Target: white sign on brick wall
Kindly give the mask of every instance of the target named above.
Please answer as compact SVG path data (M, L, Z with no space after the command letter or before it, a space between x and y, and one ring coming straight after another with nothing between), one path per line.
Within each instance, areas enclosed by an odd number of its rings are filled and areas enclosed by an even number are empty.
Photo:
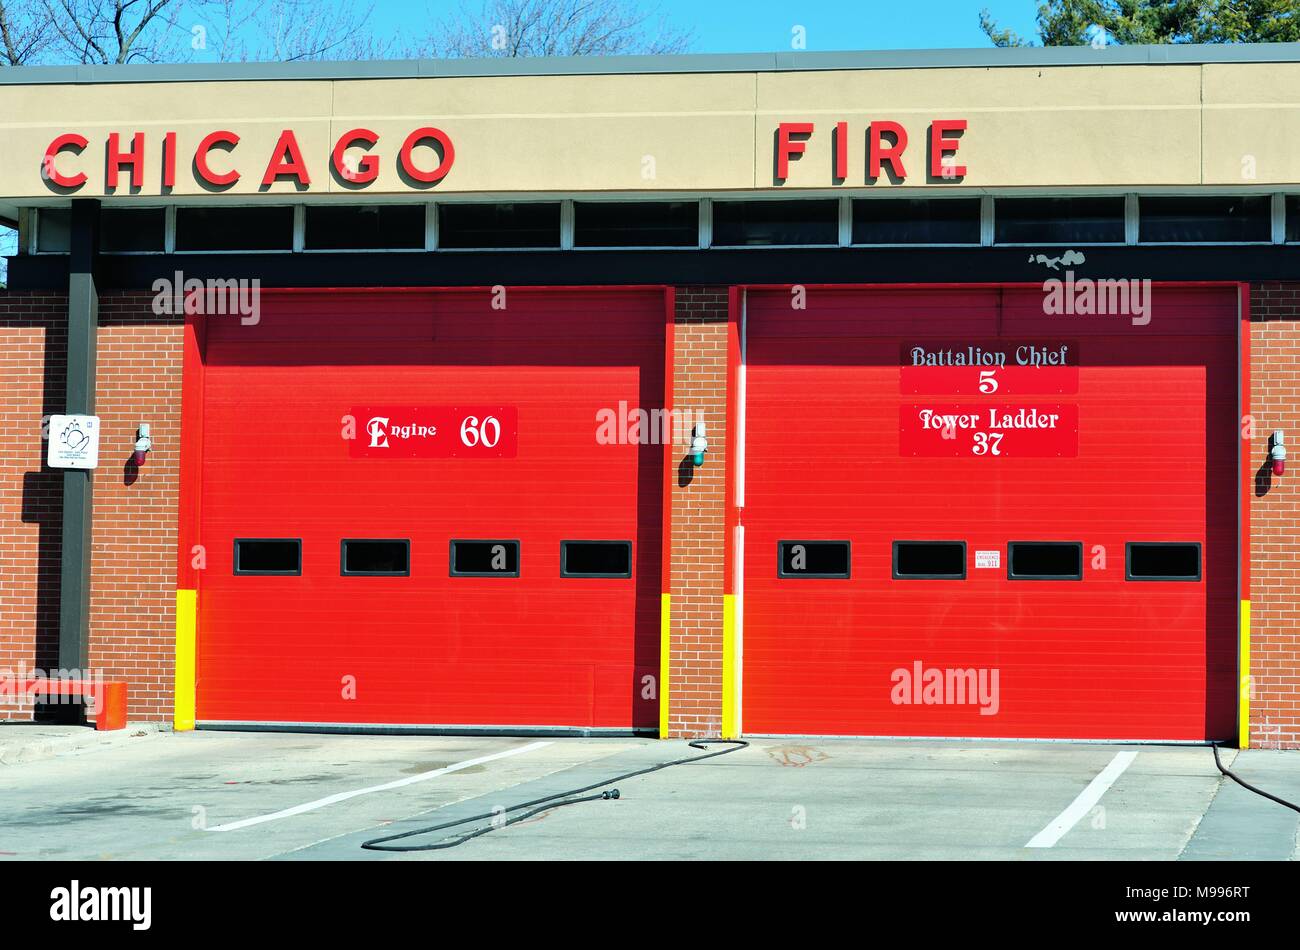
M52 415L50 419L47 458L47 463L51 468L96 469L98 462L100 426L99 417L91 415Z

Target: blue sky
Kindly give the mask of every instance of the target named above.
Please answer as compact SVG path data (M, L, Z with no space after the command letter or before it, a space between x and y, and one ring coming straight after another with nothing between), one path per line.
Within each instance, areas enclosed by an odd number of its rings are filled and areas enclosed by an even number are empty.
M802 3L779 0L647 0L648 5L656 5L674 24L695 30L692 52L752 52L790 49L791 29L796 24L806 27L808 50L939 48L986 47L990 45L978 25L979 10L987 7L1001 25L1011 27L1023 35L1033 35L1036 0L935 0L895 3L878 0L812 0ZM384 0L375 5L374 24L379 32L395 31L404 25L425 24L449 9L458 9L456 0Z

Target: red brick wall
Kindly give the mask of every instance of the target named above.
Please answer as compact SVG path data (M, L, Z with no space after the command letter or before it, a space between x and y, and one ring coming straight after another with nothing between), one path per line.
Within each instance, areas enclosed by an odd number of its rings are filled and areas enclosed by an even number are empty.
M101 457L95 483L92 568L91 665L109 677L126 678L130 688L130 716L138 720L171 720L175 639L176 550L178 506L183 318L152 315L150 293L117 293L100 297L98 346L97 413L101 418ZM139 423L150 423L154 448L141 468L129 463Z
M43 293L12 294L0 292L0 673L57 668L61 537L62 474L43 468L45 445L42 435L42 418L63 410L66 369L66 298ZM0 699L0 718L30 718L30 707L11 704L10 696Z
M674 736L717 736L721 729L722 695L723 574L725 525L727 369L727 288L678 287L674 331L673 406L675 411L690 410L706 423L709 448L703 468L685 465L689 445L674 446L671 503L672 532L670 569L671 597L669 699L669 735Z
M1251 449L1254 496L1251 500L1251 693L1250 744L1272 748L1300 748L1300 490L1296 489L1300 471L1300 283L1269 283L1252 286L1250 408L1256 430ZM1289 454L1287 474L1277 479L1267 474L1268 436L1276 429L1284 430Z
M130 718L140 720L171 719L182 326L178 318L153 316L148 293L112 293L100 297L96 412L102 419L100 466L95 474L91 575L90 665L108 677L123 677L130 684ZM62 412L66 358L66 300L62 295L4 293L0 295L0 669L57 668L61 474L43 468L44 443L39 434L41 416ZM128 465L137 425L150 422L155 448L141 469ZM0 716L27 715L27 710L0 708Z

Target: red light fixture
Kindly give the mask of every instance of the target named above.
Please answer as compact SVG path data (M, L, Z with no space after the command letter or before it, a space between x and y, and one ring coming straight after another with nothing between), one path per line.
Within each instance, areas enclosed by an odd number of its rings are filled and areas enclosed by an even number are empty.
M138 428L137 439L134 445L133 456L133 462L138 468L146 463L147 454L152 448L152 441L150 435L150 424L143 423Z
M1282 476L1285 472L1286 450L1284 443L1284 433L1280 430L1274 432L1271 441L1270 455L1272 460L1272 473L1276 476Z

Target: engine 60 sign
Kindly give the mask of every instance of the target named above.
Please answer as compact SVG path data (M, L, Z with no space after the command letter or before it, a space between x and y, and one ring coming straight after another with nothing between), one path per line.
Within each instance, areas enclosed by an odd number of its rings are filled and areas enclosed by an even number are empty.
M349 455L354 458L410 459L415 458L515 458L517 453L517 411L515 407L491 406L415 407L407 406L354 407L349 412L355 422L353 436L349 441Z
M1037 458L1078 457L1078 407L1074 405L993 405L973 404L915 404L900 406L900 455L920 457L1033 457Z

